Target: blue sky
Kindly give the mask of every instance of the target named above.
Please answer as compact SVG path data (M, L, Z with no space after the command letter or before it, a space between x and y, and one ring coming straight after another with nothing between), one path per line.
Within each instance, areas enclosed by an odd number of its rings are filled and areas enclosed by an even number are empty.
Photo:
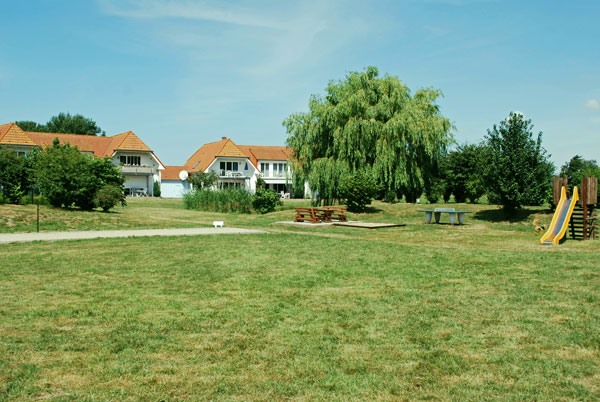
M348 71L360 71L372 64L381 72L397 76L413 91L430 86L443 90L444 98L440 100L442 113L456 125L454 136L459 143L481 141L487 130L507 116L510 111L519 111L533 121L535 132L543 131L543 143L557 167L576 154L600 161L600 1L522 1L446 0L353 1L264 1L106 0L88 1L33 0L18 2L0 2L0 49L0 124L23 119L43 123L60 112L80 113L95 120L109 135L133 129L167 165L182 164L200 145L228 136L239 144L284 145L286 134L281 122L292 113L307 111L309 95L323 93L329 79L342 79Z

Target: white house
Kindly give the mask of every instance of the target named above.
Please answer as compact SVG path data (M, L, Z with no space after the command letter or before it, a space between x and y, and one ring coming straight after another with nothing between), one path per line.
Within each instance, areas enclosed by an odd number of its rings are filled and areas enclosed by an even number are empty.
M185 186L185 180L180 180L179 173L183 171L189 175L199 172L213 172L218 176L217 188L235 187L242 188L255 193L258 177L262 177L268 188L284 194L292 192L292 172L289 160L291 156L291 148L280 146L237 145L230 138L224 137L219 141L205 144L194 153L183 166L168 166L168 180L163 179L161 183L161 196L180 197L191 188Z
M116 166L121 166L122 172L125 179L125 187L128 195L153 195L154 183L161 181L161 171L164 170L164 166L149 147L131 131L107 137L73 134L26 132L14 123L0 125L0 146L5 146L14 149L17 153L25 155L35 148L43 148L51 145L56 137L63 144L68 143L72 146L76 146L80 152L100 157L109 157Z

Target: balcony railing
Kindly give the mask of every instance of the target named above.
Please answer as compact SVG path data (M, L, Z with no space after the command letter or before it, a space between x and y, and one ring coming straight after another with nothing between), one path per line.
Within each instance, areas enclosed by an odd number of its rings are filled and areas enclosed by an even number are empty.
M262 176L262 177L267 179L272 178L282 178L291 177L287 175L289 174L276 172L277 173L270 174L268 175L263 173Z
M122 172L123 174L136 175L150 175L154 173L154 168L152 167L140 166L128 166L124 165L123 167L122 165Z
M235 178L244 179L249 178L242 173L243 172L236 171L232 171L220 170L218 174L220 178Z

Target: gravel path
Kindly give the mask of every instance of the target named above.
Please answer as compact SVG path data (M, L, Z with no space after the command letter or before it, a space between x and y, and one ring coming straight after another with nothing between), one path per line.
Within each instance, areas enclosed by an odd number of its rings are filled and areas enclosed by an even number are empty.
M156 236L185 236L206 235L229 234L264 234L269 232L259 230L224 227L217 228L207 227L203 228L160 229L124 230L83 231L57 232L25 233L20 233L0 234L0 244L19 242L46 241L87 239L106 238L137 237Z

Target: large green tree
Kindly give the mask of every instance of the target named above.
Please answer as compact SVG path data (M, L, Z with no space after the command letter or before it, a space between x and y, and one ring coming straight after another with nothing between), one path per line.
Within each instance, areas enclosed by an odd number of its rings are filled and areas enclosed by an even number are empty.
M307 179L319 202L329 203L341 198L340 185L343 177L358 171L372 175L378 186L387 192L399 192L412 198L421 194L429 176L433 175L437 160L452 140L450 120L442 116L436 101L441 94L439 90L428 88L417 91L414 95L397 77L386 75L380 78L376 67L369 67L363 72L350 72L344 80L330 82L324 96L313 95L309 102L309 112L293 114L283 122L288 134L287 143L292 149L295 162L295 173Z
M31 121L17 121L16 124L25 131L60 133L72 134L95 135L100 135L105 136L105 132L97 125L95 121L80 114L71 115L70 113L60 113L56 116L54 116L45 124L41 124Z
M485 176L486 192L491 202L502 204L506 212L510 213L525 205L540 205L548 199L548 195L551 190L554 167L542 145L542 135L541 131L534 139L532 120L525 120L522 114L511 112L508 118L493 126L485 138L489 157Z

